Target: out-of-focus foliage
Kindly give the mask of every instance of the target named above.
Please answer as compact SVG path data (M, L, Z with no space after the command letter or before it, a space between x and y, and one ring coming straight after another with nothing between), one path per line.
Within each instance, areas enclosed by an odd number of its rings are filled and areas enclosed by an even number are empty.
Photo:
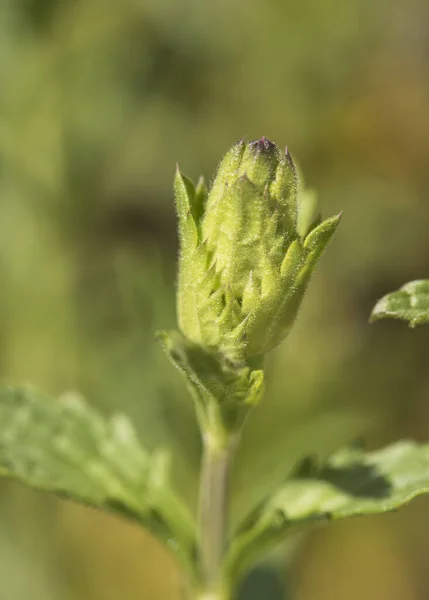
M155 535L174 553L188 573L192 577L196 542L195 535L196 525L189 513L171 489L169 478L169 457L163 452L148 454L138 441L132 425L125 415L117 414L106 421L75 394L64 396L55 402L30 389L6 388L0 392L0 475L14 478L37 490L54 493L62 497L136 521Z
M390 293L379 300L372 311L371 320L374 321L384 318L394 318L403 320L409 322L411 327L429 322L429 280L416 280L403 285L399 290Z
M304 459L300 467L275 493L271 495L252 512L240 527L227 555L228 570L236 575L254 561L295 531L347 517L378 514L395 510L416 497L429 492L429 445L419 445L406 441L401 441L373 453L365 453L355 448L344 448L335 453L321 466Z
M429 438L428 329L410 330L401 323L385 322L370 326L366 322L376 299L412 278L425 277L429 258L428 230L429 114L427 3L423 0L385 2L364 0L286 3L280 0L198 2L189 0L5 0L0 3L0 367L3 380L30 383L53 394L76 389L104 412L120 410L135 420L139 435L150 449L161 444L172 451L174 481L191 507L195 506L200 442L186 388L153 339L156 328L175 328L174 296L176 241L172 183L176 159L188 175L211 174L223 150L245 134L251 139L265 136L289 147L300 163L308 185L318 191L324 215L344 210L343 224L315 276L291 336L270 358L266 400L250 417L235 465L233 514L239 516L285 477L304 451L324 456L353 437L364 436L372 448L399 437ZM2 482L0 490L0 599L19 600L26 598L95 600L180 598L177 569L155 540L126 523ZM368 520L362 527L335 525L298 548L292 587L293 598L414 599L427 597L427 503L423 499L396 516ZM257 489L245 487L257 478L265 484Z

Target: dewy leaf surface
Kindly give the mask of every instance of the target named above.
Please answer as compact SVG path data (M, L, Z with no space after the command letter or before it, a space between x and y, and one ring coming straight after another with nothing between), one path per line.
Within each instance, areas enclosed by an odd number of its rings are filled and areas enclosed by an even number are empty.
M13 477L34 488L59 494L94 507L103 509L135 519L160 537L185 560L185 555L193 551L193 524L185 509L169 489L167 480L168 472L166 458L162 453L149 455L140 445L131 424L124 415L116 415L107 421L73 394L61 400L53 401L29 389L6 388L0 391L0 475Z
M393 318L408 321L411 327L413 327L419 324L429 323L429 280L416 280L406 284L396 291L388 294L378 301L373 310L371 317L371 321L378 320L384 318Z
M226 567L233 572L240 571L269 548L281 541L290 533L308 525L352 516L376 514L394 510L421 494L429 492L429 444L419 446L413 442L403 441L371 454L355 449L347 449L337 452L322 467L316 467L310 463L302 466L276 493L263 503L245 520L232 543Z

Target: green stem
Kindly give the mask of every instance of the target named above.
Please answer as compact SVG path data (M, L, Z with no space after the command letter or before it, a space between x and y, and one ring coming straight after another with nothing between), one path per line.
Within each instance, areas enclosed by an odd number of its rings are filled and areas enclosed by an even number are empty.
M236 444L234 439L230 439L221 445L207 433L203 440L203 454L201 472L199 506L200 569L202 581L203 592L198 600L229 600L229 595L226 588L227 582L223 581L222 565L226 548L229 502L229 479L232 459Z

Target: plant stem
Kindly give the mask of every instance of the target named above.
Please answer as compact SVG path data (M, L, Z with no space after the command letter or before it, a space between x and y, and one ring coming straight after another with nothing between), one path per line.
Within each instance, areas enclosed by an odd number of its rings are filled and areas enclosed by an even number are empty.
M201 600L229 600L225 589L226 583L222 579L222 563L225 550L227 534L229 502L229 479L232 459L236 444L234 439L230 439L223 444L216 443L212 436L206 435L203 439L203 454L201 472L199 506L200 567L204 593L200 596Z

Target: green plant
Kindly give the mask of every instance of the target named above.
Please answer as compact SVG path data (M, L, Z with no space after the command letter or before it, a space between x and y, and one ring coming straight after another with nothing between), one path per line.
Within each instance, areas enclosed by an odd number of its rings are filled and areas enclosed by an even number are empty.
M340 215L321 220L314 194L300 184L292 158L263 137L255 142L238 141L224 157L209 192L201 178L196 186L178 170L174 181L179 227L180 249L177 306L179 330L157 335L166 353L187 381L194 400L203 446L198 515L193 515L169 483L169 456L163 449L149 454L140 444L129 419L119 414L106 421L76 395L65 395L55 403L30 389L6 388L0 394L0 474L16 478L28 484L135 520L163 541L183 567L185 596L202 600L229 600L246 570L267 551L294 532L336 519L393 510L421 493L429 492L429 446L402 441L371 454L353 446L338 451L323 463L305 456L288 478L236 524L228 523L230 470L247 416L261 401L264 390L264 363L267 352L288 336L315 265L339 225ZM372 320L390 316L407 320L412 326L429 321L429 281L417 281L407 285L377 302Z

